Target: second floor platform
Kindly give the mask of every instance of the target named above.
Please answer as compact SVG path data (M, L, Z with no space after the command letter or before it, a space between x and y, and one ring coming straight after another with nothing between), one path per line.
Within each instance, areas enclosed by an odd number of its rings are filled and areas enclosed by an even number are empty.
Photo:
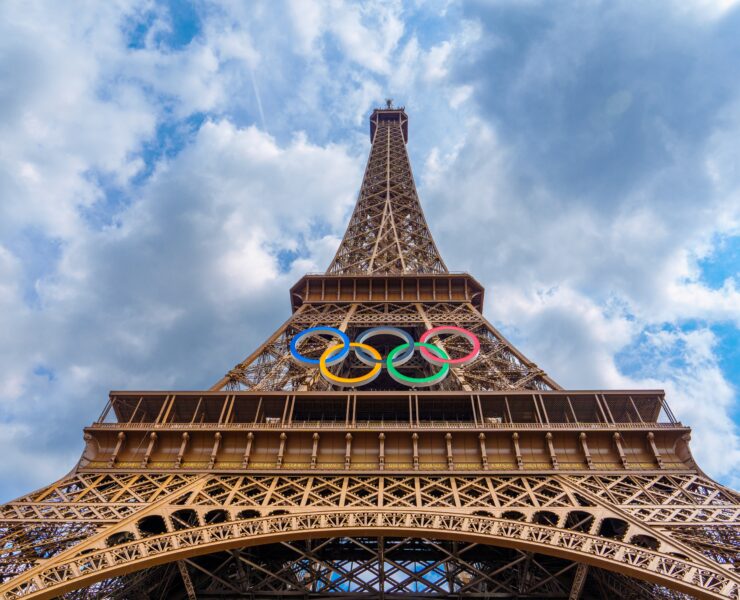
M411 390L405 392L340 392L156 391L113 391L105 409L93 427L120 429L334 429L474 429L478 430L525 429L648 429L664 427L681 427L667 404L662 390L615 390L470 392L460 391L419 392Z

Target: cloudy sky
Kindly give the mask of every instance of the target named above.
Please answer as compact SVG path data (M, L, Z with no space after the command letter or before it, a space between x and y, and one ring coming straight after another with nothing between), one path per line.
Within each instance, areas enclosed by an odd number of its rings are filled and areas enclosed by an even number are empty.
M740 487L740 338L740 4L734 0L410 2L203 2L4 0L0 6L0 498L6 501L68 473L82 449L82 427L96 419L111 389L207 388L272 332L289 314L288 289L303 272L325 270L339 241L358 190L369 147L367 116L387 96L406 106L410 119L409 150L429 223L449 268L470 271L487 287L486 315L557 381L568 388L664 388L677 418L693 427L693 451L708 474L729 485Z

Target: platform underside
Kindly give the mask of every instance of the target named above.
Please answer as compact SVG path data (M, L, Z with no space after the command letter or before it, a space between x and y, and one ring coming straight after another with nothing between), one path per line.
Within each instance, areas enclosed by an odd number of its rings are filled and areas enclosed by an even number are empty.
M695 473L587 475L546 474L508 475L320 475L129 472L120 470L108 472L79 472L53 485L2 507L2 537L0 599L49 598L65 595L82 598L203 598L345 596L381 597L405 594L440 597L568 597L582 584L583 597L609 597L617 585L630 592L616 597L642 597L686 593L705 598L736 598L740 585L734 566L738 564L740 501L736 494Z
M409 597L443 599L466 597L475 598L595 598L688 598L684 594L616 573L569 560L521 550L470 543L420 538L390 538L344 537L278 543L252 548L240 548L176 562L101 582L90 588L66 594L63 598L158 598L212 600L239 598L271 599L280 598L350 598L365 599Z

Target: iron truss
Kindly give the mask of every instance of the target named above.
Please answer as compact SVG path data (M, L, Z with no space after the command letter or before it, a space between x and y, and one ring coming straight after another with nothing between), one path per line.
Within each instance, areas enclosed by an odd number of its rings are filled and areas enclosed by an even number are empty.
M224 584L232 594L294 595L299 582L302 595L413 593L443 597L458 594L516 597L566 597L577 583L588 591L621 584L642 598L658 593L653 584L702 597L736 598L740 591L740 578L735 571L740 545L736 524L740 515L739 496L697 475L469 476L255 476L90 473L76 475L3 507L2 599L54 597L72 588L131 595L134 583L153 593L177 594L189 579L202 598ZM591 565L592 569L578 577L579 565ZM238 565L244 572L235 577L232 572ZM213 570L208 585L200 581ZM638 584L634 578L645 578L650 584ZM135 570L136 576L118 577Z
M359 197L343 240L327 272L335 274L376 273L446 273L447 269L437 249L424 217L417 193L410 164L406 150L403 129L405 115L399 114L397 120L382 122L376 127Z
M455 375L432 389L471 390L514 390L529 389L538 390L559 389L558 385L539 368L515 349L482 315L471 303L438 302L433 304L380 302L371 304L303 304L259 349L232 369L213 389L256 390L319 390L336 389L317 375L317 370L300 365L291 358L289 350L290 339L301 331L310 327L325 325L344 329L352 336L355 332L381 325L396 325L420 333L429 328L444 325L463 327L473 331L481 342L481 353L476 361L464 368L456 369ZM308 355L320 355L329 342L313 337L301 350ZM442 344L451 355L466 353L465 342L455 337ZM347 361L346 374L355 369L367 369L362 363ZM381 380L378 385L383 389L393 389L393 381ZM418 362L416 376L422 375L429 366Z
M564 559L515 549L501 548L471 543L419 538L386 538L346 537L275 543L255 549L240 548L173 563L159 570L153 569L128 577L104 581L91 590L66 594L64 598L95 598L103 592L110 598L132 598L137 594L145 598L197 598L201 600L248 597L259 598L305 597L312 598L352 597L357 598L392 598L408 596L447 599L463 596L477 598L570 598L577 592L584 598L612 595L621 598L679 598L683 595Z

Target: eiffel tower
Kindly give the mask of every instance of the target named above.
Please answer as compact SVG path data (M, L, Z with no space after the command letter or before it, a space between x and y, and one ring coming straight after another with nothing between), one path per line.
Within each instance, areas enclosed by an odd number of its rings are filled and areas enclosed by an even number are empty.
M565 390L508 342L482 315L484 289L470 274L449 272L431 236L418 197L407 152L408 120L405 110L388 103L370 116L371 150L357 203L339 249L325 274L308 274L290 289L292 315L267 341L207 391L113 391L99 419L84 430L85 448L75 470L55 483L0 507L0 598L172 598L203 599L459 597L504 598L740 598L738 565L740 496L703 475L689 451L690 429L674 418L661 390Z

